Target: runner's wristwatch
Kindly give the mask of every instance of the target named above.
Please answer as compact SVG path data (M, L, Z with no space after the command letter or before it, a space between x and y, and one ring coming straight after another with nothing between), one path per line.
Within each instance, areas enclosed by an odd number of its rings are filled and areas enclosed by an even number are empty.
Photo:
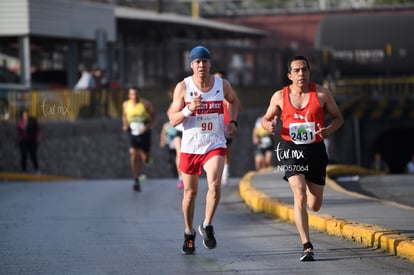
M233 123L237 129L238 126L238 122L236 120L232 120L228 123Z

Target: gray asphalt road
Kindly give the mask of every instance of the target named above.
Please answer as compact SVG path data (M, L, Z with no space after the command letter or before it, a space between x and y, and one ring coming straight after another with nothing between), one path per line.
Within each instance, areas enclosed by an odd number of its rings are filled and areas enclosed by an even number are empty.
M299 262L301 248L295 225L280 222L249 211L241 200L236 186L237 180L232 181L233 186L224 188L223 196L214 221L218 247L212 251L202 247L200 235L196 240L197 253L193 255L182 255L183 227L181 208L181 192L175 188L176 180L160 180L152 179L143 184L143 193L134 193L129 180L119 180L29 183L19 182L0 183L0 274L336 274L414 274L414 264L351 242L312 231L312 238L315 245L317 262L307 263ZM198 197L195 220L197 226L203 217L206 183L202 178Z
M400 204L409 206L414 207L414 175L396 174L390 174L392 175L378 176L367 176L359 178L358 176L357 180L351 181L339 182L340 185L347 189L351 191L357 192L365 195L383 200L392 201Z

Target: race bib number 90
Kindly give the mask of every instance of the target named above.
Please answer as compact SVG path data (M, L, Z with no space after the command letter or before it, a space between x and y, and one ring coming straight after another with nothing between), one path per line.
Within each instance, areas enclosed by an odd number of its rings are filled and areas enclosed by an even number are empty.
M217 112L212 114L198 114L196 117L196 127L199 131L200 133L205 134L217 133L219 127L218 124L218 116Z
M301 122L299 123L290 123L289 126L289 134L292 140L295 144L307 144L311 143L315 141L315 123L313 122Z

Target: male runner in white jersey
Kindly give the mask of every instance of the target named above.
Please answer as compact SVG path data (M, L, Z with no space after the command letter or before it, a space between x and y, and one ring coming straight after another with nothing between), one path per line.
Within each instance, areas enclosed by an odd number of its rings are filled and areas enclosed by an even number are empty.
M185 226L184 241L182 252L186 254L192 254L195 250L194 242L196 234L193 225L195 202L198 189L198 180L203 168L207 174L208 190L206 197L205 216L198 229L204 239L202 244L209 249L216 248L216 241L212 224L212 220L221 195L221 178L224 166L224 157L226 150L226 140L224 131L224 113L223 98L229 102L228 108L231 120L226 135L233 136L237 132L238 99L228 81L211 75L210 51L201 45L191 49L190 56L191 67L193 74L177 84L174 91L172 103L168 111L169 122L174 126L183 123L183 133L179 167L182 172L184 187L182 206Z

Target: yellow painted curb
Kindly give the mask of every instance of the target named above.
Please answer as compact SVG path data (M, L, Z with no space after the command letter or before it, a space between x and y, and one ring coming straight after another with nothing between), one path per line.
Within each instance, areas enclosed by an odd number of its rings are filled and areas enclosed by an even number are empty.
M309 213L309 226L318 231L327 233L329 235L340 237L352 241L357 242L368 247L372 247L376 249L380 249L385 252L408 260L414 263L414 241L394 231L376 225L364 224L333 217L325 214ZM253 211L259 213L263 213L267 215L290 223L294 223L293 206L271 198L267 195L256 189L252 184L252 178L259 173L263 172L250 171L244 175L239 184L239 192L246 205ZM329 176L343 174L374 174L371 170L367 170L356 166L344 166L337 165L333 166L328 166L327 170L328 180L334 182ZM368 197L361 195L363 199ZM341 190L342 193L347 190Z
M21 173L1 172L0 175L0 180L21 181L70 181L77 180L77 179L66 177L57 176L43 175L31 174Z

